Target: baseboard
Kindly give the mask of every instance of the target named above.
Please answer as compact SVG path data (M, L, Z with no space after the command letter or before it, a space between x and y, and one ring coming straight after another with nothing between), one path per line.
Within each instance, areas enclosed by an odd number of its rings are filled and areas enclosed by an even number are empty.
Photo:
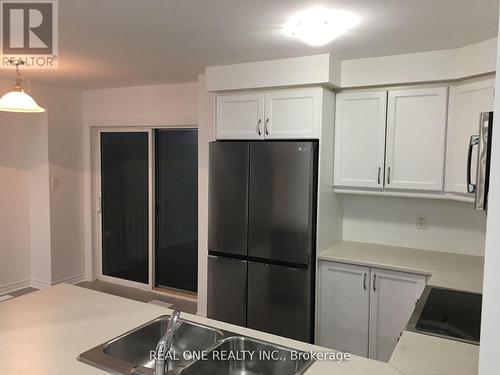
M32 279L31 278L29 287L30 286L33 288L39 289L43 289L51 286L52 284L48 282L34 279Z
M62 279L59 280L53 283L53 285L61 283L74 284L76 284L82 282L86 280L86 274L84 273L78 275L69 277Z
M58 281L50 283L45 281L33 279L29 280L29 279L11 283L0 286L0 295L6 294L22 289L30 287L38 289L43 289L51 286L57 284L61 283L76 284L86 280L86 273L81 274L77 275L58 280Z
M21 281L15 282L7 284L0 286L0 295L2 294L6 294L22 289L26 288L31 286L30 280L23 280Z
M80 282L85 281L86 276L83 272L82 274L61 279L51 283L44 281L32 279L30 282L30 286L34 288L41 289L49 287L53 285L54 285L62 283L72 284L76 284Z

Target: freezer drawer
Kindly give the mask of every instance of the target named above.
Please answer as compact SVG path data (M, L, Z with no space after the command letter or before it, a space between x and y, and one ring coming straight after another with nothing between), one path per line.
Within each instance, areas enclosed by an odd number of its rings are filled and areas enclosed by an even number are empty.
M311 276L309 270L260 263L248 262L248 294L247 327L270 333L306 342L312 342L311 295Z
M209 251L215 251L221 253L243 255L247 255L248 188L249 168L249 142L211 142L209 146L209 190L208 247Z
M316 196L316 150L317 144L313 142L287 142L254 142L250 144L249 232L248 255L253 257L295 264L310 264L311 258L315 218Z
M213 256L208 256L208 300L207 313L208 317L217 320L242 326L246 326L247 288L247 261L233 259Z

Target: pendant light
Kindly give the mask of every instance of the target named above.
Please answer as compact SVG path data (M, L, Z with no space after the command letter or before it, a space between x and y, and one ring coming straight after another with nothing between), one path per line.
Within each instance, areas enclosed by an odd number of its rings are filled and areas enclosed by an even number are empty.
M32 97L24 92L23 85L23 79L19 70L19 65L24 65L24 61L20 59L15 63L16 69L16 81L13 90L7 93L0 98L0 111L10 112L33 113L45 112L45 109L39 106ZM11 65L13 62L11 60Z

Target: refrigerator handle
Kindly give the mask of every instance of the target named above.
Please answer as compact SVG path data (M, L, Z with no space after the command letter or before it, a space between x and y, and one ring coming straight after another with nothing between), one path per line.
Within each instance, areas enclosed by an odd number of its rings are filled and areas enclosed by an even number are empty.
M467 168L467 192L470 193L475 193L476 191L476 184L472 184L471 168L472 160L472 154L474 146L479 145L479 136L477 135L472 135L470 138L469 146L468 147Z

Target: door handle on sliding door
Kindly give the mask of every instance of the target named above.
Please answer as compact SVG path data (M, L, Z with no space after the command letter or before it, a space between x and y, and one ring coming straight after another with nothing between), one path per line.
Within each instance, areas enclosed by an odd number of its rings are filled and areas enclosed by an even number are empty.
M475 193L476 191L476 184L472 184L471 169L473 147L477 145L479 145L479 136L477 135L472 135L470 138L469 146L468 147L467 168L467 192L470 193Z

